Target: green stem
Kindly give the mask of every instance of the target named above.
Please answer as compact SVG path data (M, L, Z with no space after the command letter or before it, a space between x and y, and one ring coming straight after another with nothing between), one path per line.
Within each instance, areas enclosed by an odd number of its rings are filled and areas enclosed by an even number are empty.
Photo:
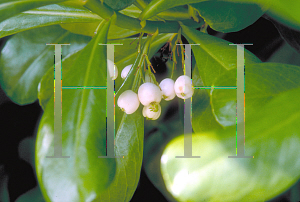
M174 70L175 64L174 60L173 63L172 68L171 79L173 79Z
M141 48L142 38L144 34L144 32L141 32L140 35L138 45L138 53L142 52L141 51Z
M139 68L139 72L142 79L145 84L145 80L142 72L142 68L140 66Z
M202 28L201 26L200 32L206 33L207 35L207 31L208 25L206 22Z
M162 21L147 21L146 26L142 29L141 30L140 20L125 15L118 12L116 12L117 17L116 24L118 26L126 29L135 30L139 32L152 33L153 33L158 29L160 33L177 33L180 26L178 22L172 21L160 22ZM98 0L87 0L86 4L83 6L85 7L91 11L97 14L104 19L110 19L114 12L114 10L108 6L104 3L103 4ZM197 23L189 19L190 20L183 20L182 23L186 22L185 23L192 27L199 27L201 26L203 22L201 23Z

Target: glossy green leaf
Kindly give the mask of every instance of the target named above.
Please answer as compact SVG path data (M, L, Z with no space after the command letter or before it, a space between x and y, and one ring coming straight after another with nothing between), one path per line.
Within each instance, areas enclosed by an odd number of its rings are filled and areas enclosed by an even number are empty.
M96 29L99 23L95 22L90 22L92 23L79 23L73 24L75 23L67 24L61 24L62 27L67 30L71 31L72 33L81 34L89 36L94 36L95 32ZM108 39L116 39L123 38L137 34L138 32L133 30L122 28L115 25L111 25L109 30ZM135 6L131 6L119 12L121 13L128 16L133 17L137 15L138 10ZM92 14L88 11L86 11L87 14ZM97 15L101 20L102 18Z
M22 140L21 140L18 146L18 154L20 158L28 163L33 167L34 167L35 162L34 158L35 148L35 140L37 140L33 137L28 137Z
M55 142L53 129L54 123L54 103L53 96L47 105L39 126L38 135L36 146L36 167L38 179L44 196L48 201L91 201L97 198L113 181L116 171L116 160L112 158L98 158L98 156L106 156L106 94L105 90L97 89L62 89L62 112L63 116L62 121L62 155L67 155L71 158L54 158L50 159L45 156L53 156L53 145ZM100 43L107 44L107 32L111 21L103 21L100 26L98 33L82 51L76 60L68 73L62 83L63 86L106 86L106 47L97 45Z
M300 87L300 66L276 63L260 63L248 65L245 69L245 98L246 118L248 110L250 112L257 106L263 106L279 94L283 92L291 89ZM236 123L236 89L211 89L211 101L214 114L219 123L224 126L235 125ZM228 86L226 85L235 86L236 84L236 70L231 70L219 78L214 84L216 86Z
M15 102L22 105L34 102L37 98L37 90L38 84L42 77L53 63L54 51L54 46L48 46L47 43L69 43L73 45L63 47L62 55L66 55L79 49L83 48L90 39L87 37L75 35L62 29L58 26L52 26L50 27L40 28L20 33L10 38L2 50L0 61L0 82L3 89L10 98Z
M128 115L123 112L118 108L115 109L115 123L116 127L115 146L115 156L122 156L125 158L117 158L116 161L117 168L116 175L112 183L107 190L106 190L98 197L97 201L130 201L137 187L139 179L143 156L144 132L144 119L142 115L142 109L140 106L137 111L132 114ZM125 90L132 89L133 91L137 91L138 85L140 82L140 74L133 75L135 74L134 68L135 69L139 63L141 59L142 53L140 53L134 63L133 68L129 73L122 86L116 94L116 101L120 94Z
M117 10L121 10L131 5L136 0L103 0L104 4L105 3L113 9L119 11Z
M65 24L61 24L61 27L71 32L76 34L80 34L88 36L93 36L95 35L95 31L99 23L95 22L96 23L79 23ZM138 33L137 31L121 28L115 25L112 25L109 30L108 40L109 39L116 39L128 37L134 35Z
M192 48L201 78L205 86L211 86L216 78L222 74L232 69L236 69L237 57L237 49L236 45L228 45L231 43L213 36L208 35L183 25L182 26L182 32L184 36L190 44L201 44L199 45L193 45ZM246 69L248 64L261 62L260 60L250 52L245 49L245 63Z
M124 158L117 158L116 161L117 169L114 181L112 183L107 190L106 190L98 197L98 201L130 201L137 187L139 181L141 168L142 164L143 155L144 133L144 118L142 115L142 108L140 107L135 113L128 115L124 113L119 109L116 109L116 118L122 116L122 118L116 134L115 143L115 156L124 156ZM116 123L120 121L116 121Z
M245 28L252 24L262 16L264 12L258 5L254 4L249 4L237 3L217 1L207 1L194 4L190 5L198 10L200 15L211 28L217 31L222 32L235 32Z
M49 4L53 4L63 2L66 0L38 0L40 1L32 0L2 0L0 3L0 14L1 12L0 18L0 22L15 15L24 11L39 7L44 6Z
M52 67L48 69L48 70L42 78L38 86L38 97L40 105L44 111L49 101L53 95L54 93L54 65L52 65ZM64 80L66 75L67 75L77 58L81 54L81 51L71 53L62 59L62 80Z
M92 22L97 24L97 25L101 22L102 18L97 15L90 12L86 9L72 6L68 6L63 4L53 4L23 12L0 23L0 38L20 32L27 30L56 24L69 23Z
M300 2L297 0L287 0L289 1L281 0L222 0L224 1L247 4L256 4L260 6L263 11L269 10L267 12L267 13L278 20L279 21L295 29L299 30L300 28L300 12L299 14L298 9L300 6Z
M285 24L295 29L300 30L300 14L299 10L300 6L300 1L296 0L291 0L287 1L281 0L273 0L269 10L268 13L269 14L273 17ZM263 4L264 4L263 0L260 0L262 5Z
M39 186L36 186L36 187L30 190L23 194L15 200L17 201L15 202L43 202L45 201Z
M193 158L176 158L174 157L183 155L183 150L184 140L183 135L171 141L165 150L161 160L161 170L167 188L178 201L221 201L244 202L253 201L265 201L281 193L287 189L299 179L300 160L299 159L300 153L299 149L300 145L300 128L298 123L300 118L300 105L297 103L300 98L300 89L299 88L287 92L279 96L263 107L256 108L248 118L245 125L246 129L245 152L245 156L254 156L254 158L229 158L227 157L235 155L235 139L236 127L231 127L226 130L214 131L195 134L192 136L193 140L193 155L200 155L201 159Z
M300 2L297 0L289 0L287 1L283 0L223 0L226 1L237 3L254 4L252 3L259 5L264 11L268 10L267 13L278 20L279 21L295 29L299 30L300 28L300 15L298 11L298 9L300 6Z

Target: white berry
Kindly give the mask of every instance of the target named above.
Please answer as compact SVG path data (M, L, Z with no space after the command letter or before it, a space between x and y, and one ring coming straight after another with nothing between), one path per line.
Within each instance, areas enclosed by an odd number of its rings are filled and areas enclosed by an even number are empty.
M140 101L144 106L148 105L153 102L159 103L161 100L162 96L160 88L156 85L152 83L146 82L139 87L138 92L138 97Z
M150 105L144 106L143 111L143 116L151 120L155 120L158 119L161 113L161 107L159 103L151 103Z
M174 88L175 92L178 97L183 99L187 99L191 97L192 97L194 90L192 85L191 78L185 75L181 75L183 76L178 77L176 81L175 80Z
M175 93L174 86L175 82L171 79L169 78L167 78L161 81L159 86L160 86L162 93L162 97L167 101L171 100L175 97Z
M114 65L114 64L111 60L107 60L108 70L109 70L109 74L112 80L115 80L118 76L118 69L116 65Z
M121 71L121 75L122 79L125 79L127 76L132 66L132 65L133 64L129 65L123 68L122 73Z
M131 90L126 90L120 95L118 99L117 104L122 110L123 111L127 114L131 114L135 112L138 108L140 103L137 94Z

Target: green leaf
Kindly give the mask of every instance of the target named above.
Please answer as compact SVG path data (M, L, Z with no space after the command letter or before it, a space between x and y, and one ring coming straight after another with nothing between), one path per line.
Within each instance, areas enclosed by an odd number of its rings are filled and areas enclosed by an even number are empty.
M15 15L24 11L39 7L44 6L49 4L53 4L63 2L66 0L38 0L40 1L32 0L2 0L0 4L0 14L1 12L0 18L0 22Z
M53 84L54 76L54 64L45 74L40 81L38 87L38 97L40 105L41 106L44 111L49 101L54 94L54 82ZM66 75L67 75L77 58L81 53L80 49L79 51L73 52L63 58L61 67L62 69L62 80L64 80Z
M252 24L262 16L264 12L258 5L254 4L249 4L237 3L217 1L207 1L194 4L190 5L198 10L200 15L211 28L217 31L222 32L235 32L245 28Z
M113 9L119 11L117 10L121 10L131 5L136 0L103 0L104 4L105 3Z
M36 167L38 179L45 198L49 201L87 201L91 201L98 197L103 190L107 189L112 182L116 172L116 160L111 158L98 158L98 156L106 156L106 94L105 90L95 89L62 89L62 112L63 116L62 121L62 155L71 157L69 158L45 158L53 155L54 133L54 103L53 96L47 105L39 126L36 148ZM73 71L68 71L63 82L63 86L106 86L106 47L97 44L107 44L107 34L110 22L103 21L99 28L99 32L82 51L71 68Z
M114 181L112 183L107 190L106 190L98 197L98 201L130 201L137 187L139 180L141 167L142 165L144 142L144 118L142 115L142 107L132 114L128 115L116 106L115 113L115 123L116 127L115 146L115 156L123 156L123 158L117 158L116 161L117 169ZM116 94L116 101L124 90L132 89L133 91L137 91L138 85L140 82L140 74L133 75L135 74L134 68L136 69L142 57L142 52L137 56L132 68L127 77L123 83L121 87Z
M300 175L299 171L300 167L299 155L300 139L300 128L298 123L300 118L300 106L298 102L300 98L300 89L299 88L287 92L279 96L263 107L256 108L252 115L248 117L245 125L246 129L245 152L245 156L254 156L254 158L227 158L235 154L235 139L236 127L231 127L226 130L214 131L204 133L200 133L192 135L193 141L193 155L200 155L201 159L181 158L174 158L183 154L184 137L180 136L169 143L161 159L161 170L167 188L178 201L221 201L236 201L240 202L257 201L265 201L281 193L287 189L299 179Z
M250 113L257 106L263 106L279 94L283 92L291 89L300 87L300 67L292 65L276 63L261 63L257 64L252 64L245 67L245 98L246 118L248 110ZM214 115L219 123L224 126L236 125L236 99L237 93L236 89L211 89L211 101ZM236 70L231 70L219 78L214 85L217 86L236 86Z
M18 148L18 152L19 158L25 161L31 165L33 168L35 163L34 157L35 149L35 141L36 141L35 137L27 137L19 142Z
M75 35L62 29L58 26L52 26L50 27L40 28L20 33L10 38L2 50L0 61L0 82L3 89L12 101L22 105L34 102L37 98L37 90L38 84L42 77L53 64L54 46L49 46L45 43L69 43L73 45L63 47L62 55L66 55L79 49L83 48L90 39L87 37Z
M45 201L39 186L36 186L36 187L30 190L23 194L15 200L17 201L15 202L43 202Z
M87 9L64 5L62 4L53 4L23 12L0 23L0 38L20 32L31 29L52 25L66 23L70 23L91 22L96 23L97 25L101 22L102 18L97 15L90 12Z
M237 49L236 45L228 45L231 43L213 36L208 35L183 25L182 26L182 32L184 36L190 44L201 44L199 45L193 45L192 48L200 75L204 85L207 86L211 86L216 78L222 74L232 69L236 69L237 59ZM245 63L246 69L248 64L261 62L260 60L250 52L245 49Z
M100 24L97 22L93 23L77 23L65 24L61 24L61 27L71 32L76 34L80 34L88 36L93 36L95 35L95 31L97 27ZM138 33L137 31L129 30L130 29L121 28L115 25L111 25L109 31L108 39L116 39L128 37L134 35Z
M273 0L269 10L268 13L270 15L284 24L285 24L295 29L300 30L300 14L299 10L300 6L300 1L296 0L282 1L284 0ZM264 4L263 0L259 0L262 1L259 3Z
M116 156L124 156L124 158L117 158L116 161L117 169L114 181L112 183L107 190L104 191L98 198L99 201L130 201L137 187L139 180L142 163L143 155L144 131L144 118L142 115L142 108L140 107L135 113L128 115L121 111L120 109L116 109L116 122L120 122L116 135L115 142L115 152ZM122 117L121 122L117 120L120 116Z
M92 23L79 23L61 24L62 27L67 30L71 31L72 33L81 34L89 36L94 36L95 32L96 29L99 23L95 22L90 22ZM137 34L138 32L133 30L122 28L115 25L111 25L109 29L108 39L116 39L123 38ZM131 6L119 12L125 15L130 16L132 17L137 15L136 13L138 9L133 7L134 6ZM90 12L85 10L86 14L91 14ZM102 18L97 15L101 20Z

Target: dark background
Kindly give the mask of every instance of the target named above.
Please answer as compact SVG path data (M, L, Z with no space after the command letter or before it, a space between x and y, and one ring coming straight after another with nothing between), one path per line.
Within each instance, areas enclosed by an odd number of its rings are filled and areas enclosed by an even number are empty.
M34 161L34 142L36 135L36 129L39 120L42 114L42 110L38 102L24 106L20 106L14 103L8 98L0 87L0 168L0 189L2 183L5 187L5 176L8 176L7 188L10 201L15 201L21 195L37 186L37 182L34 169L32 166ZM280 35L273 23L263 18L261 18L252 25L238 32L225 34L214 31L208 27L208 33L215 36L219 37L234 43L252 43L252 46L245 46L245 48L252 52L264 62L269 61L296 64L300 65L300 59L295 57L295 52ZM142 168L139 185L131 201L133 202L148 201L167 201L164 197L155 187L150 181ZM152 61L154 67L157 71L157 76L164 73L166 67L163 59L159 57L155 57ZM290 201L290 189L281 195L270 201L275 202L285 202ZM282 50L291 52L284 59L275 54ZM8 37L0 39L0 49L2 49ZM145 131L145 137L152 135L151 131ZM6 193L0 190L0 196ZM292 31L293 33L300 34Z

